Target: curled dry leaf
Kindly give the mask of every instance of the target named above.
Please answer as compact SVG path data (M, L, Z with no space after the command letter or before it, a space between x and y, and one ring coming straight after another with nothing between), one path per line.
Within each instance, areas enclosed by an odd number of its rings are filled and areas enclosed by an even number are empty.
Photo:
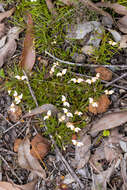
M82 138L81 141L84 145L80 147L76 147L75 152L75 161L78 169L79 169L85 166L89 160L90 156L90 151L89 149L91 145L91 139L89 135L85 134Z
M36 53L35 54L34 39L33 24L32 16L29 14L28 13L27 29L24 42L24 45L23 49L22 56L20 64L23 69L27 72L30 72L32 69L35 63Z
M114 128L119 126L125 123L126 121L127 123L127 111L122 111L120 112L110 113L105 115L100 119L97 121L95 121L91 128L91 132L90 132L91 134L96 132L100 132L100 131Z
M22 111L20 106L14 105L15 112L14 110L14 113L11 109L11 105L9 108L8 111L8 116L10 121L15 122L16 122L20 119L22 115Z
M17 27L14 27L10 29L7 35L7 42L4 47L0 49L0 61L1 59L0 63L0 67L2 67L4 63L4 62L7 58L12 56L14 53L16 49L17 45L15 40L18 39L19 34L21 31L21 29Z
M8 11L0 13L0 23L4 18L8 18L9 17L14 13L15 9L16 8L13 8L9 10Z
M93 105L91 104L89 104L89 111L96 115L96 114L101 113L102 113L106 112L110 104L110 101L107 95L103 94L104 95L101 95L97 101L96 101L98 106L97 107L93 107Z
M47 139L43 137L39 134L37 134L32 140L31 142L32 148L30 152L31 152L32 156L38 159L43 158L44 158L44 157L48 152L50 148L50 144Z
M120 31L126 34L127 34L127 15L123 17L118 20L117 25Z
M117 3L103 2L99 2L101 3L96 3L96 6L101 7L105 7L113 9L116 13L123 15L127 15L127 8L124 6Z
M13 183L5 182L0 182L0 190L35 190L35 186L37 181L35 179L34 181L24 185L17 185Z
M45 104L32 110L24 115L23 118L29 117L39 114L45 113L49 110L51 110L51 113L55 115L59 112L58 111L56 107L54 105L50 104Z
M21 167L31 171L35 174L43 178L44 180L46 177L46 175L44 170L39 163L37 159L32 156L30 152L30 142L28 138L29 137L25 137L25 138L21 143L19 146L18 151L18 162Z
M100 79L104 80L109 81L112 79L112 72L108 69L104 67L98 67L95 69L96 73L100 73Z

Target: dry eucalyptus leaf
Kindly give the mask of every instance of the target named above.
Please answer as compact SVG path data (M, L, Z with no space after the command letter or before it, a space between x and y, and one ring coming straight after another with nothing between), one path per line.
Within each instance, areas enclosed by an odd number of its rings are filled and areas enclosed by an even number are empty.
M51 109L51 113L55 115L59 112L58 111L56 107L54 105L50 104L45 104L43 105L38 107L32 110L24 115L23 118L30 117L38 114L47 113L49 109L50 111Z
M37 181L35 179L34 181L24 185L17 185L13 183L5 182L0 182L0 190L35 190L35 186Z
M18 151L18 162L21 167L31 171L44 179L46 178L46 175L44 170L39 163L37 159L32 156L30 152L30 142L28 138L29 137L25 137L25 138L21 143L19 146Z
M0 63L0 67L2 67L4 63L4 62L7 58L12 56L14 53L17 47L16 41L14 40L18 39L19 33L21 32L20 28L16 27L14 27L10 29L7 35L7 42L4 47L0 49L0 61L1 59Z
M32 148L30 152L31 152L32 156L38 159L43 158L44 158L44 157L48 152L50 148L50 144L48 140L40 135L41 134L37 134L32 140L31 142Z
M8 114L9 120L13 122L17 122L21 117L22 115L22 111L20 106L14 105L14 107L15 111L12 111L11 109L11 105L8 110Z
M14 13L15 9L16 8L13 8L9 10L8 11L0 13L0 23L4 18L8 18L9 17Z
M127 32L127 15L123 17L118 20L117 25L120 31L126 34Z
M93 124L91 128L91 133L99 132L103 130L111 129L119 126L125 123L126 121L127 123L127 111L119 111L121 112L110 113L105 115L100 119Z
M100 66L99 68L98 66L95 70L97 74L98 72L100 75L100 79L104 80L109 81L112 79L112 72L108 69L104 67Z
M20 64L23 69L27 72L30 72L32 69L35 63L36 54L34 44L34 38L33 23L32 17L29 13L28 15L27 28L25 37L24 41L24 45L23 49L22 56Z
M82 138L81 141L84 145L80 147L76 147L75 152L75 161L77 164L77 168L79 169L85 166L89 160L90 156L90 151L89 149L91 145L91 139L89 135L85 134Z

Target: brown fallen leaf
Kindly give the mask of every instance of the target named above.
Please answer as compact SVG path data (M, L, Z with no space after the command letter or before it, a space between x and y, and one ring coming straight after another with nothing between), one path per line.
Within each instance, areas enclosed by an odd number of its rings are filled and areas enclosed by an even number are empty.
M34 38L33 23L32 17L29 13L28 15L27 28L25 37L23 50L20 63L19 63L22 68L27 72L30 72L32 69L35 63L36 56L34 44Z
M127 15L127 10L126 6L121 5L117 3L104 2L103 2L96 3L96 6L100 7L104 7L113 9L116 13L123 15Z
M37 134L32 140L31 142L32 148L30 152L32 155L34 157L38 159L42 158L40 159L44 158L44 157L48 152L50 148L50 144L48 140L40 135L41 134Z
M91 113L95 114L95 115L99 113L103 113L106 112L110 104L110 101L107 95L103 94L104 95L101 95L97 101L96 101L98 105L97 107L93 107L93 105L91 104L89 104L89 108L88 108Z
M37 180L34 180L34 181L24 185L17 185L13 183L5 182L0 182L0 190L35 190L35 186L37 182Z
M17 47L16 41L14 40L18 39L19 34L21 31L21 29L17 27L14 27L10 29L7 35L7 42L4 47L0 49L0 67L2 67L4 63L5 60L13 55Z
M100 79L104 80L109 81L112 79L112 72L108 69L104 67L98 67L95 69L96 73L100 73Z
M126 34L127 34L127 15L125 16L124 16L117 21L117 25L120 31Z
M100 132L100 131L114 128L119 126L125 123L126 121L127 123L127 111L119 111L121 112L110 113L105 115L100 119L97 121L95 121L91 128L91 132L90 132L91 134L96 132Z
M13 8L9 10L8 11L0 13L0 23L4 18L8 18L9 17L14 13L15 9L16 8Z
M18 152L19 145L21 144L22 140L23 139L16 139L14 143L14 152Z
M18 151L18 162L21 167L31 171L35 174L43 178L44 179L46 178L46 174L44 170L39 163L37 159L32 156L30 152L30 142L28 138L29 137L25 137L24 139L19 146Z
M59 112L58 111L56 107L54 105L50 104L45 104L43 105L38 107L32 110L24 115L23 118L30 117L38 114L45 113L49 110L51 110L51 113L55 115Z
M12 107L11 105L8 109L8 114L9 120L13 122L17 122L21 117L22 116L22 112L21 107L20 107L16 105L14 105L13 108L15 111L12 111L11 107L12 109Z
M126 48L127 46L127 35L124 35L121 37L120 44L119 48Z
M81 141L84 145L80 147L76 147L75 152L75 162L77 166L78 169L83 168L87 163L89 160L90 156L90 152L89 148L91 144L91 139L89 135L85 134L81 139Z

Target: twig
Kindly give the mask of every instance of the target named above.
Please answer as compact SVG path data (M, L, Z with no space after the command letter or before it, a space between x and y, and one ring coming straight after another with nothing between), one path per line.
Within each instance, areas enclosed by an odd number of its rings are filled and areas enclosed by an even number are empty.
M123 78L127 76L127 73L122 74L120 77L119 77L110 82L105 85L105 87L107 87L113 84Z
M14 124L10 123L11 127L10 127L3 132L4 135L6 133L14 127L21 123L22 117L18 122L13 125Z
M28 87L34 101L37 107L38 107L38 104L36 98L32 89L30 85L30 83L25 71L23 69L23 72L26 77Z
M14 171L3 157L3 156L0 155L1 160L3 160L3 161L11 171L13 175L17 178L20 183L22 184L22 182L15 172Z
M44 52L52 58L55 59L55 60L68 65L71 65L85 67L91 67L95 68L100 66L101 65L93 64L89 64L79 63L75 63L67 61L62 60L56 57L49 53L49 52L46 51ZM118 67L122 68L126 68L127 70L127 66L125 65L103 65L101 66L109 68L113 68L117 69Z

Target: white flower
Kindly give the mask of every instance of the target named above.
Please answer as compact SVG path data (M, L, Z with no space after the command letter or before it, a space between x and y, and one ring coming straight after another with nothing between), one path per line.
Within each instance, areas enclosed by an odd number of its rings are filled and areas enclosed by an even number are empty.
M71 122L67 122L66 124L67 128L71 128L69 129L74 130L75 127L74 126Z
M63 69L62 71L62 75L65 75L67 71L67 69Z
M92 83L97 82L95 81L99 78L95 77L92 77L91 82L94 82Z
M54 72L54 68L56 67L52 66L50 72L49 72L51 76Z
M66 100L66 98L63 94L62 96L62 101L64 106L70 107L70 105Z
M10 96L11 91L9 88L8 93Z
M89 98L89 103L93 103L93 98Z
M59 118L59 122L61 122L65 121L65 115L63 115Z
M15 112L16 111L15 106L15 104L13 102L10 107L10 111Z
M80 83L84 81L82 78L77 78L79 79L73 78L70 80L73 81L75 83Z
M75 111L75 113L73 114L80 116L83 114L83 113L79 111Z
M38 0L31 0L31 2L36 2Z
M18 94L15 90L13 95L15 98Z
M109 44L113 46L117 45L117 42L111 41L109 41Z
M23 94L22 94L18 96L17 94L17 97L15 92L15 103L18 104L20 103L23 96Z
M93 102L92 105L94 107L98 107L98 106L97 102Z
M55 67L59 65L59 62L54 62L53 64Z
M25 76L21 76L18 75L14 77L19 80L24 80L28 78Z
M77 127L73 129L75 130L74 131L77 133L81 130L81 129Z
M58 77L62 77L62 72L61 74L60 72L55 75Z
M63 108L64 113L69 117L73 117L73 114L71 112L67 112L69 111L65 108Z
M88 78L85 82L89 84L91 84L93 82L89 79Z
M104 90L105 94L110 95L114 93L114 90L108 90L110 91L106 90L105 91Z
M51 110L48 110L47 114L48 115L44 116L44 120L50 119L49 118L51 115Z
M100 77L100 73L97 73L96 76L96 78L99 78Z
M72 142L74 145L79 147L85 145L81 142L79 142L75 140L72 140Z
M65 102L66 100L66 98L63 94L62 96L62 102Z

